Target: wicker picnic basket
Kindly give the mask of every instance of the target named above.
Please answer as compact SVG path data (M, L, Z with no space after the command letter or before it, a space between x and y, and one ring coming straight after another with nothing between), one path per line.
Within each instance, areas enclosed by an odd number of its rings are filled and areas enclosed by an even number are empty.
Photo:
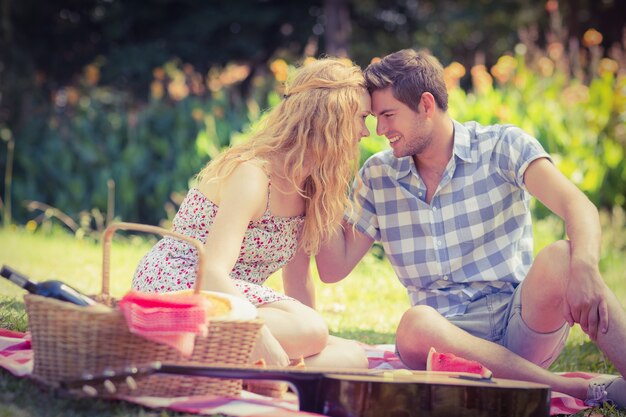
M208 336L204 337L197 336L192 356L185 358L175 349L169 346L153 342L131 333L128 329L123 315L117 308L107 309L80 306L50 298L27 294L25 300L34 355L33 377L47 385L58 387L60 382L82 377L86 374L100 374L107 369L116 369L144 364L154 361L184 364L190 363L243 365L247 364L262 325L262 320L210 320ZM120 384L116 393L122 395L172 397L209 394L222 395L239 395L242 385L241 380L154 374L138 380L136 390ZM204 262L204 249L201 243L178 233L154 226L130 223L118 223L107 227L103 237L102 293L98 299L115 301L109 296L109 272L111 239L117 229L146 232L175 237L191 244L199 251L199 270ZM201 286L201 274L197 274L194 292L199 293Z

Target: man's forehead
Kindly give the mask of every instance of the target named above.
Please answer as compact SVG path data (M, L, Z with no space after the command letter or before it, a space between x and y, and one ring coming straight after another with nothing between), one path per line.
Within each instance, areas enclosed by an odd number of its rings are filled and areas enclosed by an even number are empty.
M372 105L372 111L376 114L381 114L385 112L390 111L398 107L399 101L394 97L390 88L385 89L373 91L371 95Z

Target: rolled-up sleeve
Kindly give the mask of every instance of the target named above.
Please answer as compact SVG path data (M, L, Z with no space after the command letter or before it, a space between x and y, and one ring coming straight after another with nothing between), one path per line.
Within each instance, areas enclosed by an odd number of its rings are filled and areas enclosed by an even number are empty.
M355 225L358 230L376 240L380 240L380 230L375 206L374 195L374 190L371 185L372 184L367 164L365 164L359 172L360 177L362 181L355 181L352 188L353 200L359 203L352 213L346 212L345 217L346 221Z

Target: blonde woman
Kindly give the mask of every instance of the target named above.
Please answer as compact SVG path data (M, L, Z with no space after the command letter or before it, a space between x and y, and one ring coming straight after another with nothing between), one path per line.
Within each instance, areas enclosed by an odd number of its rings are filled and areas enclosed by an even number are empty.
M309 271L310 257L316 254L322 242L341 221L345 210L349 205L348 190L358 166L358 141L369 133L364 120L370 113L370 100L360 68L341 60L325 58L301 67L287 86L284 99L269 113L248 142L234 146L209 163L198 175L198 186L189 191L172 223L174 230L204 242L207 256L202 289L224 292L245 298L258 308L258 314L266 323L253 355L253 361L262 358L271 365L287 365L291 359L303 357L308 366L368 367L365 353L355 343L329 336L326 324L315 310L314 290ZM164 292L193 288L198 254L187 243L164 237L140 262L133 281L134 289L151 292ZM262 285L268 276L282 267L285 295Z

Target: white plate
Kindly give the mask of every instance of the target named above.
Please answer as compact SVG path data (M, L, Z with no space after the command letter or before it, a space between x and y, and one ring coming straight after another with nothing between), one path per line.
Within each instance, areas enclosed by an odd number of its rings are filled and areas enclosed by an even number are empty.
M257 308L248 301L236 296L230 294L211 291L202 291L202 293L212 294L217 297L227 298L230 301L232 309L228 314L220 316L213 317L210 319L225 320L249 320L257 318Z

